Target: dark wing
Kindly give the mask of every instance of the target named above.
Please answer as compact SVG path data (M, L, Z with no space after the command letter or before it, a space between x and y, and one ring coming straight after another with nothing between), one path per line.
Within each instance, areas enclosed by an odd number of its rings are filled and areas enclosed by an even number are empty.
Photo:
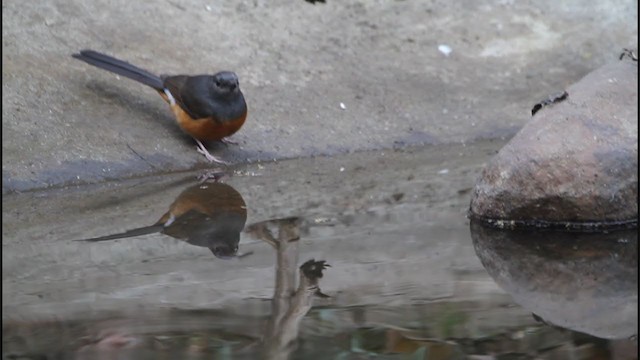
M198 119L208 117L214 115L214 109L215 105L212 100L211 87L213 76L209 75L189 76L181 75L175 76L167 76L162 78L164 87L169 90L175 99L177 104L190 116L194 119Z
M232 212L211 215L203 213L194 209L192 209L177 217L174 222L164 228L163 233L166 235L183 240L193 245L205 247L210 247L219 242L239 241L239 236L246 222L246 215Z

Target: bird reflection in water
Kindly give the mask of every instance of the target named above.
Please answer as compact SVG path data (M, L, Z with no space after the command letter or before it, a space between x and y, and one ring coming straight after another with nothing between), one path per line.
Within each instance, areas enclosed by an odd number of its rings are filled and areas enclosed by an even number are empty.
M168 211L154 224L129 230L125 232L76 241L97 242L134 237L155 233L161 233L186 242L192 245L209 248L216 257L223 259L228 259L246 256L251 253L237 254L241 231L245 225L247 217L247 209L244 200L239 192L229 185L215 181L203 181L184 190L170 206Z
M300 234L307 230L307 225L303 219L295 217L271 220L253 224L247 227L247 233L271 245L276 251L276 280L274 294L272 301L272 313L263 340L263 353L265 359L287 359L295 349L295 341L298 336L300 323L311 308L314 296L325 298L329 296L322 293L319 287L319 279L323 277L323 270L330 266L323 260L316 261L315 259L308 260L299 267L298 283L296 288L296 281Z

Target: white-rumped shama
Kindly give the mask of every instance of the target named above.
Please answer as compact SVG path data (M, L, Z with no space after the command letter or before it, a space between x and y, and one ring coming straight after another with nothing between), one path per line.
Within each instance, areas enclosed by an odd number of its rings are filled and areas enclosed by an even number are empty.
M89 64L139 82L154 89L169 103L179 125L181 129L195 139L198 145L198 151L206 157L209 161L221 163L225 162L211 155L201 141L222 140L238 131L245 122L247 115L247 104L239 87L238 76L232 71L222 71L212 75L194 75L158 76L126 62L92 50L84 50L72 56Z
M174 201L170 206L168 211L154 224L130 230L120 233L76 241L96 242L135 237L155 233L161 233L186 242L192 245L209 248L216 257L225 259L245 256L237 254L240 234L245 225L247 217L247 207L241 194L229 185L217 182L194 185L184 190Z

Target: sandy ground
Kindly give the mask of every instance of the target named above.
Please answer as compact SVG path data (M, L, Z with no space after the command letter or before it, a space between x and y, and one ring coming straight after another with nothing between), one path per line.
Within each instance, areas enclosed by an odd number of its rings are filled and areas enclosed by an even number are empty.
M637 45L637 1L606 1L587 6L583 1L394 1L333 1L315 6L301 0L232 0L215 2L174 0L152 2L108 1L95 2L48 0L35 3L3 1L3 63L2 134L3 191L36 189L55 185L96 182L206 166L191 141L177 129L167 107L153 91L71 59L70 54L86 47L106 52L159 73L211 73L225 68L238 72L251 111L247 124L234 137L240 146L211 145L216 154L235 163L425 144L468 143L481 138L509 138L529 119L531 105L571 84L601 64L616 60L621 48ZM446 56L441 46L446 44L452 51Z

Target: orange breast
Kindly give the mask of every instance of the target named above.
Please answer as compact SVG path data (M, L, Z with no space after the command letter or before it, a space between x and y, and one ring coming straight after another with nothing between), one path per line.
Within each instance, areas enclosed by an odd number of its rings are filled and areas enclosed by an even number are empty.
M199 140L206 141L220 140L233 134L239 130L245 122L247 114L246 112L240 118L222 123L217 123L212 118L192 119L179 105L175 104L170 105L179 125L186 133Z
M226 214L235 213L241 215L246 219L247 213L246 205L241 195L234 189L228 185L220 183L211 183L204 187L199 184L190 187L183 191L170 206L169 211L162 216L156 224L164 224L169 220L172 215L177 219L192 210L213 217L220 214Z

